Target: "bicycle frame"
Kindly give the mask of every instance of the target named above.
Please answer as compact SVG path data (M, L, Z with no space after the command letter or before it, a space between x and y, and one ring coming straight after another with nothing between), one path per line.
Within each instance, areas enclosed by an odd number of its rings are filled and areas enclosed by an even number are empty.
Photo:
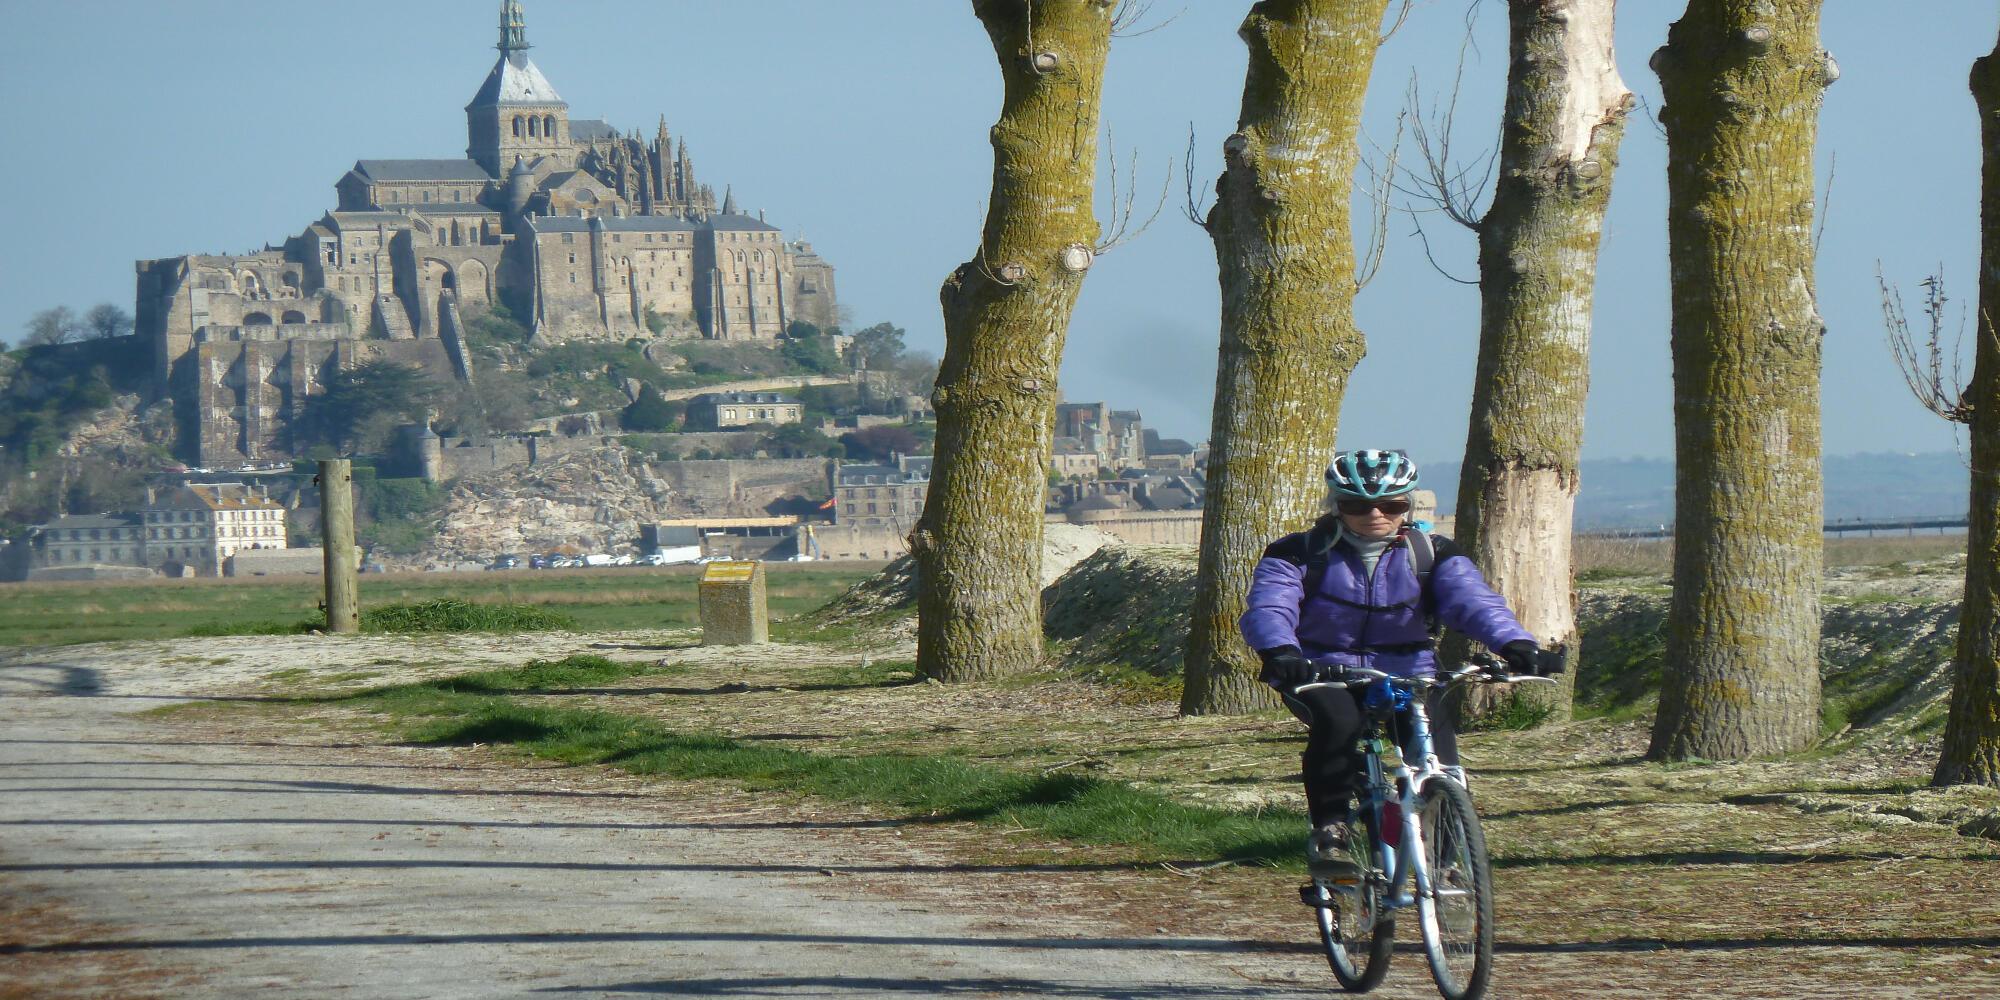
M1380 729L1372 729L1365 743L1367 786L1357 798L1359 807L1372 810L1377 822L1374 849L1380 870L1388 874L1378 905L1383 912L1406 909L1435 894L1424 855L1424 835L1416 808L1424 785L1433 780L1460 780L1445 769L1435 752L1424 694L1428 689L1485 677L1513 682L1540 681L1554 683L1551 678L1504 675L1498 679L1484 673L1480 664L1425 679L1399 678L1367 668L1347 668L1348 681L1311 683L1297 687L1295 693L1321 687L1346 687L1357 681L1400 683L1413 694L1409 711L1410 737L1395 768L1385 773L1382 757L1386 742ZM1396 840L1389 842L1386 805L1395 804ZM1360 891L1361 885L1337 887L1339 891ZM1410 758L1418 760L1413 769Z

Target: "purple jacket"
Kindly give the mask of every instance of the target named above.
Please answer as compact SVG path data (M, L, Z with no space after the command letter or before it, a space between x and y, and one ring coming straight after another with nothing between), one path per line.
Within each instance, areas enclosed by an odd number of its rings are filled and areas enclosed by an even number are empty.
M1270 545L1257 565L1239 628L1247 643L1260 653L1295 645L1313 662L1367 666L1397 675L1412 676L1435 672L1436 664L1425 622L1429 615L1495 650L1511 641L1533 639L1483 578L1475 564L1448 538L1432 535L1435 557L1426 592L1421 592L1407 544L1400 538L1381 554L1371 580L1360 557L1343 541L1337 541L1337 521L1329 517L1311 531L1288 535ZM1324 572L1316 581L1305 580L1315 547L1328 545Z

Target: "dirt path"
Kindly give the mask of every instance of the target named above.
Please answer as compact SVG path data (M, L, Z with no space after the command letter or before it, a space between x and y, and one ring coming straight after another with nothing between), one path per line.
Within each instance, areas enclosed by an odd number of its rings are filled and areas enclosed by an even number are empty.
M64 684L76 676L19 658L0 668L0 884L13 905L62 906L63 919L9 922L0 943L0 994L101 996L106 978L121 981L120 995L258 996L495 997L549 994L828 996L897 995L1120 997L1297 996L1231 970L1235 942L1164 935L1140 937L1047 912L1014 912L981 903L982 888L1008 878L900 842L894 824L714 814L715 800L667 786L560 768L507 767L469 751L379 747L313 739L311 730L187 741L181 726L131 712L157 703L158 678L137 666L97 670L94 689ZM942 883L963 902L926 901L898 888L914 878L933 899Z
M1025 687L831 683L819 672L863 654L806 646L765 646L748 673L741 656L665 633L464 638L247 637L0 651L0 997L322 995L421 997L557 995L1229 997L1325 995L1332 985L1282 872L1220 867L1188 879L1015 829L888 820L865 809L525 761L492 749L387 746L350 713L301 718L275 691L367 685L585 652L668 664L623 686L542 697L655 717L665 725L836 752L972 753L1023 769L1089 762L1111 776L1167 789L1166 776L1217 769L1214 788L1290 795L1297 737L1280 719L1189 720L1073 682ZM1987 842L1895 817L1802 812L1785 804L1724 802L1768 771L1881 785L1901 772L1855 759L1665 770L1629 762L1624 730L1599 726L1530 739L1470 737L1489 836L1505 851L1498 873L1501 939L1496 998L1951 997L2000 995L2000 857ZM1435 996L1407 924L1395 966L1375 997L1411 1000ZM236 707L225 713L132 714L193 696Z

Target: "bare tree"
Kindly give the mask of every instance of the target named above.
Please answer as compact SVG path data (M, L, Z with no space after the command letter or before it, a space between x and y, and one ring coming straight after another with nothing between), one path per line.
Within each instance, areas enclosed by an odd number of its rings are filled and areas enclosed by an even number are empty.
M1455 534L1529 630L1546 645L1563 647L1573 659L1577 648L1571 540L1587 387L1596 258L1626 117L1635 100L1618 73L1612 44L1616 0L1509 0L1509 67L1498 154L1456 165L1449 147L1459 79L1435 125L1415 115L1414 140L1423 160L1412 189L1440 213L1475 232L1478 241L1481 332L1468 435L1457 497ZM1552 722L1568 718L1573 671L1560 686L1468 692L1461 711L1472 719L1490 712L1504 699L1526 699L1547 706ZM1498 183L1484 213L1474 205L1497 166Z
M1243 712L1275 703L1274 694L1255 681L1255 662L1236 629L1258 554L1272 538L1311 523L1322 495L1321 474L1331 449L1346 382L1366 349L1352 316L1357 279L1350 204L1359 152L1356 138L1388 0L1264 0L1254 5L1238 32L1250 50L1238 128L1224 143L1225 169L1216 186L1217 201L1203 223L1215 245L1222 289L1221 335L1206 498L1182 708L1188 714Z
M1649 754L1658 759L1739 759L1796 751L1814 743L1820 730L1819 654L1823 508L1819 390L1824 324L1814 302L1814 156L1819 108L1837 69L1819 41L1820 0L1692 0L1651 62L1661 79L1667 137L1677 491L1674 572L1662 693Z
M132 335L134 328L133 317L117 305L110 303L101 303L89 309L82 321L85 339L106 339Z
M57 306L35 313L28 322L22 345L27 347L60 345L75 340L84 328L74 311L66 306Z
M1966 580L1954 665L1953 687L1941 755L1933 780L1938 785L1974 783L2000 787L2000 332L1993 319L2000 310L2000 44L1992 53L1975 61L1969 82L1980 113L1982 150L1981 249L1978 320L1973 378L1952 409L1964 412L1970 424L1971 474Z
M1114 26L1116 0L974 0L973 9L992 41L1005 87L1000 118L990 133L996 159L984 231L974 258L954 270L941 291L947 346L932 398L939 418L932 486L909 543L920 572L918 671L948 681L985 678L1028 670L1038 663L1042 639L1039 580L1044 502L1060 361L1070 315L1100 236L1092 210L1103 71Z

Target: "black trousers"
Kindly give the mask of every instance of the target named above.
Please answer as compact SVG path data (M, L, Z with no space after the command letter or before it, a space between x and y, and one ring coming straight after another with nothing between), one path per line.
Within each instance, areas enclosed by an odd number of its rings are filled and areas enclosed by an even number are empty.
M1345 821L1352 812L1352 801L1364 777L1364 757L1358 745L1364 722L1363 688L1326 687L1284 697L1288 707L1310 728L1302 760L1302 777L1313 826ZM1443 690L1428 690L1425 701L1434 750L1442 763L1449 766L1458 764L1455 723L1455 706L1448 703ZM1407 758L1410 732L1409 709L1396 713L1391 734Z

